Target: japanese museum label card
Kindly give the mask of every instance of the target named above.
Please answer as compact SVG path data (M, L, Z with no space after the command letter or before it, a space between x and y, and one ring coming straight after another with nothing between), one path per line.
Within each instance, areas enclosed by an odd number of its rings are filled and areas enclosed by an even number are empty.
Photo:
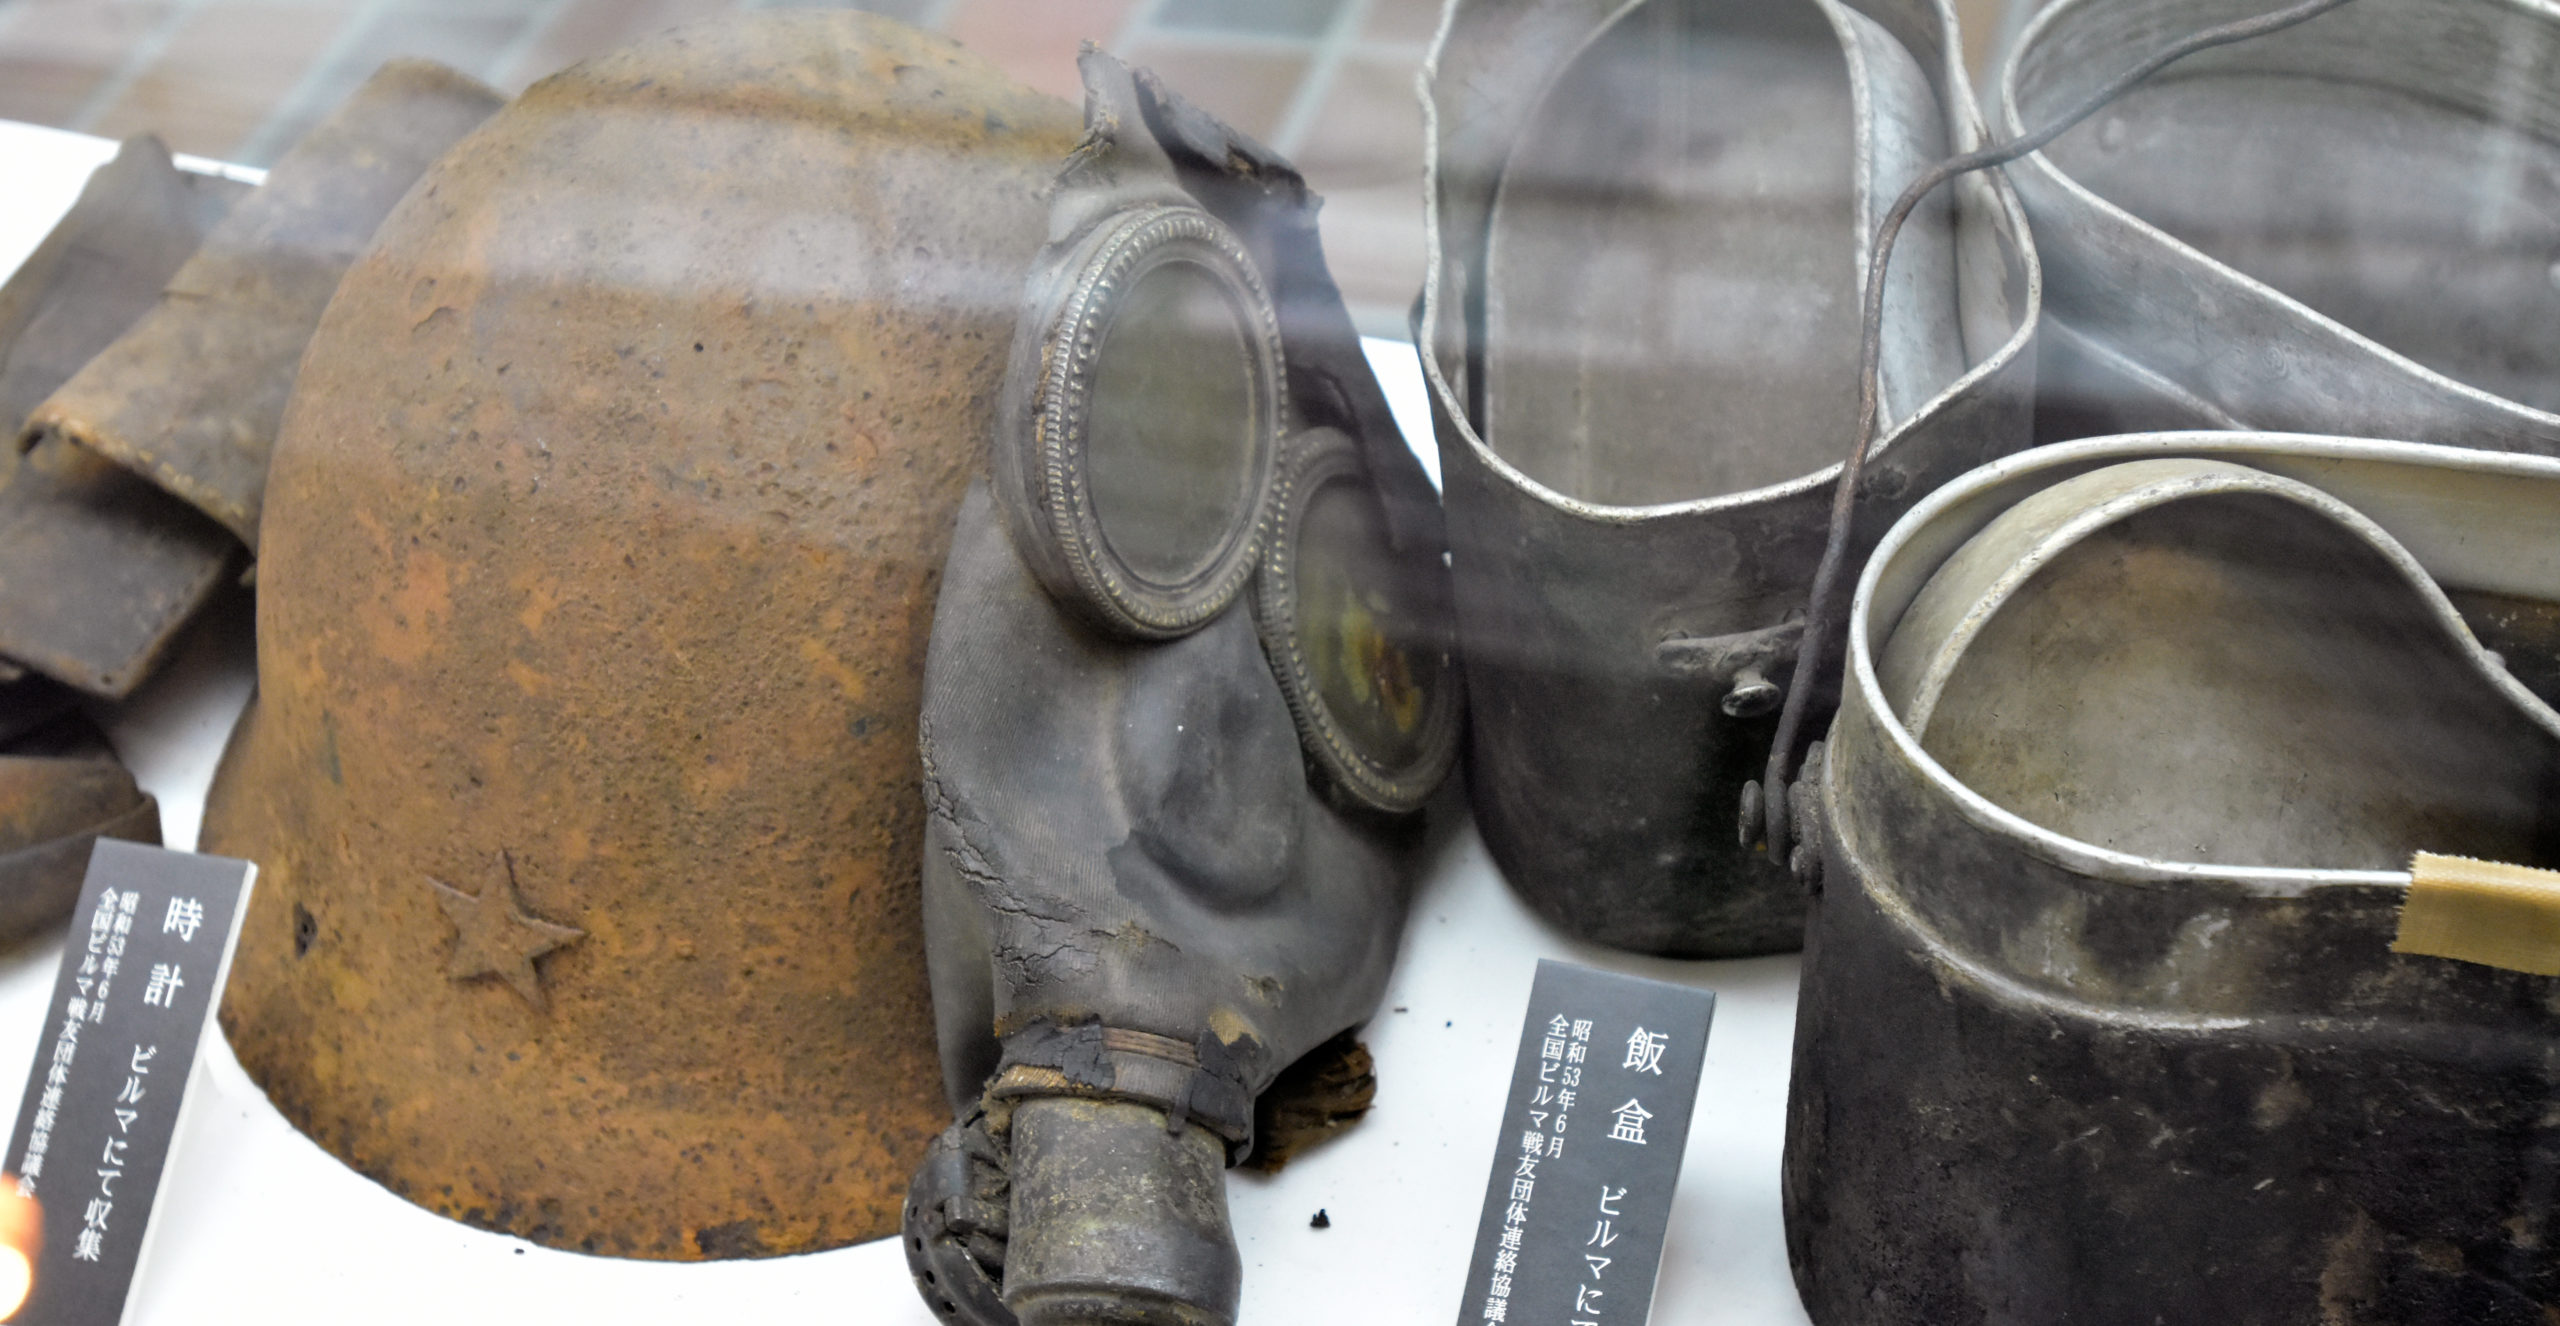
M1539 1326L1642 1326L1649 1314L1664 1236L1703 1065L1715 997L1709 992L1541 960L1533 985L1458 1320L1459 1326L1514 1322Z
M156 1195L180 1123L192 1065L225 981L255 867L246 862L101 838L92 854L6 1159L20 1192L41 1203L43 1239L28 1303L11 1321L53 1326L117 1326L145 1251Z

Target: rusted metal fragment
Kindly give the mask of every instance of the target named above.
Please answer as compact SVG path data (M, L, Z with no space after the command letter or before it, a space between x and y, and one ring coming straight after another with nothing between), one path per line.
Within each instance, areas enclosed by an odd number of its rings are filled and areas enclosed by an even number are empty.
M432 158L497 106L495 94L442 67L406 61L390 65L280 163L256 195L222 215L230 187L187 183L154 142L128 145L0 300L0 331L16 323L0 378L0 405L28 421L20 444L29 450L0 491L0 651L81 689L119 699L140 683L238 558L233 536L253 544L267 455L309 333L338 278L384 214Z
M57 436L46 436L16 462L0 492L0 651L69 685L110 698L122 698L152 672L181 628L211 596L239 557L238 544L224 529L130 471Z
M268 459L305 348L337 283L385 216L431 162L503 104L500 95L451 68L406 59L387 64L275 165L261 188L222 222L171 280L156 307L35 410L27 434L65 437L120 462L203 511L255 549Z
M115 157L94 172L73 206L0 290L0 422L14 429L34 408L152 307L166 282L201 244L207 232L249 186L176 169L160 140L147 135L125 140Z
M77 715L65 715L0 756L0 945L10 945L58 926L76 902L93 842L101 836L154 844L161 842L157 800L140 790L95 728Z
M1374 1059L1354 1031L1344 1031L1283 1070L1255 1101L1255 1151L1245 1165L1262 1173L1277 1173L1296 1155L1364 1117L1374 1103L1377 1086Z
M0 650L84 689L119 696L146 673L173 631L216 582L229 555L229 539L195 513L93 456L55 445L11 464L0 488ZM14 424L149 310L163 287L246 186L177 171L156 138L131 139L91 179L74 206L0 291L0 419ZM23 674L11 661L0 674L14 680Z
M986 444L1024 272L1044 239L1043 187L1078 140L1076 115L945 42L858 12L741 14L651 40L541 82L437 164L390 216L322 319L276 447L260 560L260 694L208 798L206 845L263 864L222 1016L240 1060L288 1119L350 1165L429 1209L559 1248L667 1259L795 1254L892 1232L906 1179L942 1122L916 887L925 814L917 753L918 678L955 509ZM521 914L586 934L533 959L544 1010L498 979L452 979L456 929L429 878L487 899L509 860Z

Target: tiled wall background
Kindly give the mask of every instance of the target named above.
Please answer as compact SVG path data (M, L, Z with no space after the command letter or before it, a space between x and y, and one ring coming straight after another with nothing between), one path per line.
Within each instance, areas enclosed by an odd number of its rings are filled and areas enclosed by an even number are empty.
M735 8L811 7L845 0L0 0L0 116L116 137L155 131L176 151L264 166L386 59L407 54L441 60L511 92L556 69L646 33ZM856 5L947 33L1030 85L1078 98L1073 52L1087 38L1158 71L1193 100L1292 158L1327 199L1322 222L1329 258L1365 332L1399 335L1422 268L1419 118L1412 81L1437 21L1441 0L870 0ZM1990 34L2000 0L1960 0L1972 45Z

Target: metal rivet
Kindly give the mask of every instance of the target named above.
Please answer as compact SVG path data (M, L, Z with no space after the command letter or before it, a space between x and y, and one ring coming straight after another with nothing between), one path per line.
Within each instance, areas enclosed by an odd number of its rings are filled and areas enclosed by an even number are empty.
M1776 711L1784 698L1781 689L1767 678L1759 666L1748 666L1737 673L1732 687L1721 700L1723 713L1736 718L1756 718Z

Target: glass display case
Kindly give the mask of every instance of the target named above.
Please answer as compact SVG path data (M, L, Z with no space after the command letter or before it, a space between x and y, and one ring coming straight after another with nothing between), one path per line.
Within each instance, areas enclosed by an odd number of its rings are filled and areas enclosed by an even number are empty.
M13 437L0 502L0 1050L36 1055L81 865L102 836L250 859L260 871L127 1321L760 1317L929 1323L1512 1322L1541 1301L1502 1252L1507 1073L1542 958L1715 991L1717 1013L1654 1284L1582 1284L1573 1322L2542 1322L2560 1310L2560 348L2560 16L2539 0L936 0L861 5L591 0L0 0L0 409ZM63 1231L32 1114L0 1168Z

